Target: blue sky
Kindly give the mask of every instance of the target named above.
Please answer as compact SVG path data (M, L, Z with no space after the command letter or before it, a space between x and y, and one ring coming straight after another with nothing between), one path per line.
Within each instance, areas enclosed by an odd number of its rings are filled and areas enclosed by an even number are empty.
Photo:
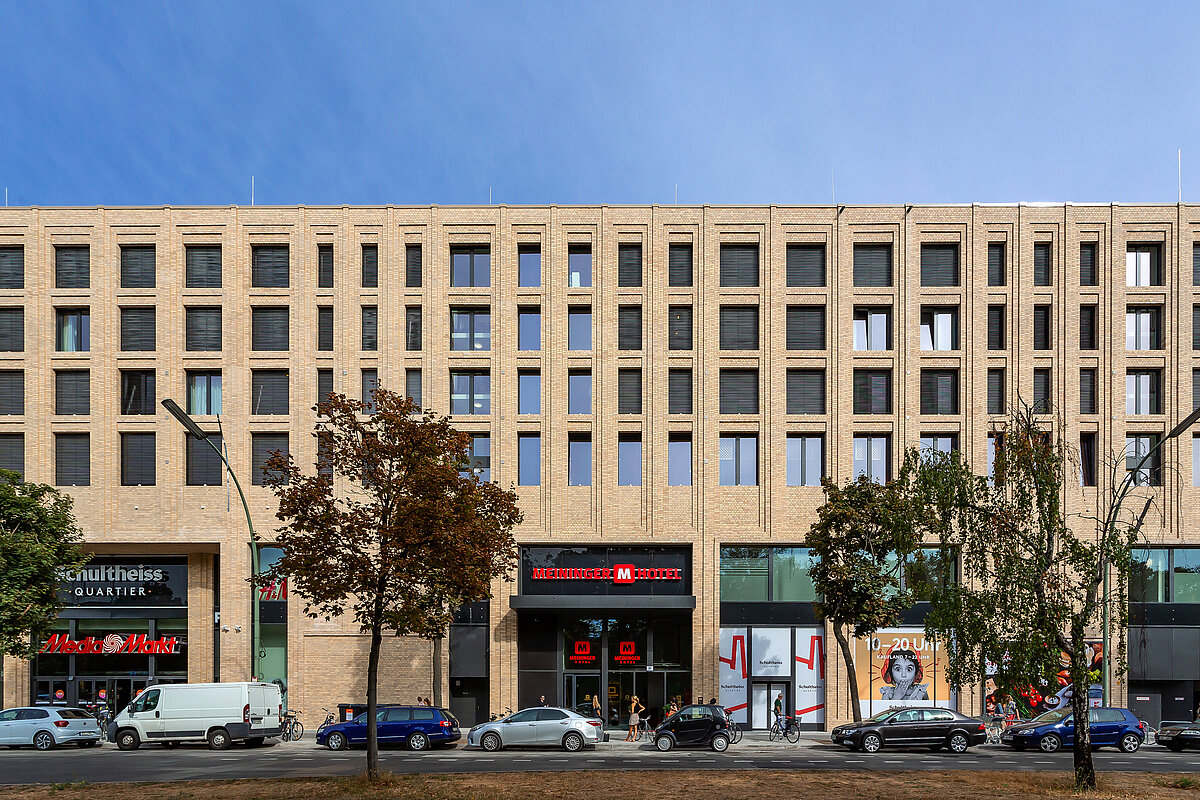
M6 46L0 54L0 178L12 205L247 204L254 174L258 204L454 204L495 203L672 203L677 185L679 203L828 203L833 194L843 203L1068 201L1173 202L1176 198L1176 150L1182 147L1184 200L1200 199L1200 3L735 3L611 2L497 3L35 2L0 3Z

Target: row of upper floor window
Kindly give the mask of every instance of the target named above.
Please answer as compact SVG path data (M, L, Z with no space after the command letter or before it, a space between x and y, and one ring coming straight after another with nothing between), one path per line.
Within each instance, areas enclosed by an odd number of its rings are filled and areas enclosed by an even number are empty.
M448 282L451 287L490 287L492 280L492 255L490 243L448 246ZM721 243L719 250L719 285L723 287L757 287L762 284L760 246L754 243ZM853 285L859 287L892 287L895 281L892 243L863 242L852 244ZM251 244L251 286L265 288L287 288L292 285L293 259L289 243ZM959 243L931 242L920 245L920 285L928 287L957 287L963 283ZM825 244L787 243L784 278L788 287L823 287L829 284ZM189 288L221 288L224 282L222 246L216 243L184 246L184 287ZM153 244L120 245L119 276L121 288L137 289L157 287L158 253ZM1163 244L1132 242L1126 248L1126 286L1164 286ZM91 248L87 245L54 245L55 288L84 289L91 287ZM646 263L641 242L622 242L617 245L616 286L642 288ZM591 243L572 243L567 246L565 285L578 288L592 287L594 274L593 251ZM516 244L517 286L541 288L544 273L541 243ZM669 286L692 287L695 279L693 246L689 243L668 244L667 274ZM22 289L25 284L25 259L23 246L0 246L0 289ZM1099 242L1081 242L1074 270L1080 286L1099 286L1100 273ZM1033 243L1032 276L1034 286L1055 286L1054 243L1046 241ZM1006 241L989 242L985 277L989 286L1008 286L1010 263ZM336 274L334 244L318 244L310 262L318 288L334 288ZM365 289L378 287L381 268L377 243L359 244L359 285ZM404 246L404 286L421 288L424 278L423 248L418 242ZM1200 287L1200 242L1193 249L1193 284Z

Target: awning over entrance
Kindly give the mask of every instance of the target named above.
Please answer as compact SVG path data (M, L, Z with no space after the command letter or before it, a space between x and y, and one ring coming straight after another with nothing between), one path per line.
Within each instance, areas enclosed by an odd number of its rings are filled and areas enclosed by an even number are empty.
M694 595L578 595L526 594L510 596L509 604L513 610L612 610L635 609L671 610L694 610L696 606L696 599Z

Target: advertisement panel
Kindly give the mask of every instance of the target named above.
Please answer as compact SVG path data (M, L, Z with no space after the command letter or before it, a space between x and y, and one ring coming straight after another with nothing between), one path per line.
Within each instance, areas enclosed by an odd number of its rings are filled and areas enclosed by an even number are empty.
M722 627L720 631L719 672L719 702L731 715L734 721L746 725L748 704L747 693L748 664L746 659L747 651L746 645L747 629Z
M791 661L791 628L764 628L756 627L752 629L751 644L752 674L755 677L791 677L792 670Z
M1060 652L1059 657L1060 668L1053 683L1047 684L1040 680L1033 681L1025 688L1014 693L1001 693L991 676L985 681L985 714L1004 715L1010 695L1015 707L1018 718L1029 719L1045 712L1069 706L1073 693L1070 680L1069 659L1066 653ZM1103 669L1103 643L1098 640L1086 642L1086 654L1091 672L1098 673ZM1101 683L1093 683L1089 689L1089 706L1096 707L1102 705L1103 689Z
M939 643L926 637L922 628L895 628L881 630L868 639L857 639L854 643L854 657L861 712L865 717L894 706L934 706L954 709L957 700L945 678L943 653Z
M95 557L80 570L61 573L58 588L58 598L63 604L74 607L185 607L187 603L187 558L125 558Z
M818 627L794 629L794 664L795 672L794 713L799 723L823 724L825 719L825 654L823 629Z

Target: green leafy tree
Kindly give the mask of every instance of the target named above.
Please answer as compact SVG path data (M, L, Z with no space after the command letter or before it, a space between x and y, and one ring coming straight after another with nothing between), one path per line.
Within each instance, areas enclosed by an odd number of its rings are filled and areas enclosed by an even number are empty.
M62 608L57 593L60 574L80 569L88 561L81 548L82 536L73 516L71 498L52 487L41 484L24 482L18 473L0 469L0 654L30 659L54 625Z
M267 462L266 472L279 500L278 518L283 522L276 539L284 554L267 573L267 580L287 579L302 599L308 616L332 618L349 612L371 640L367 672L367 772L372 781L379 776L376 716L379 659L383 632L434 639L443 637L456 607L489 598L493 579L508 578L517 561L512 530L522 519L514 493L480 480L470 469L468 450L470 435L455 430L444 417L425 412L410 399L382 388L375 389L371 411L359 401L335 394L317 406L318 470L307 475L290 458L277 453ZM353 488L345 497L334 492L334 476L343 476Z
M878 629L898 624L901 612L912 605L911 593L901 590L900 567L916 547L917 540L908 526L906 509L889 485L880 485L863 476L841 487L827 479L823 483L825 500L808 535L807 544L816 559L810 573L817 595L822 599L815 605L818 618L829 621L843 657L849 679L853 719L862 720L857 679L847 629L857 638L872 636Z

